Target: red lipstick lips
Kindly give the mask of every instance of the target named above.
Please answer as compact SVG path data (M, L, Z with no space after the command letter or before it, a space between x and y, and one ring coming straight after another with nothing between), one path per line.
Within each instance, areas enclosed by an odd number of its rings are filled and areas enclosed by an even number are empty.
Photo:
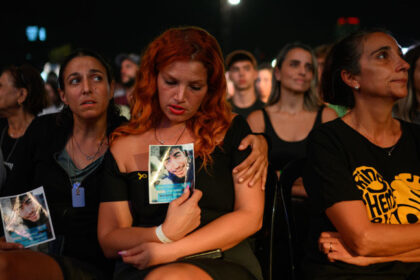
M176 115L182 115L185 111L186 110L182 107L177 105L169 105L169 109L171 112L172 113Z

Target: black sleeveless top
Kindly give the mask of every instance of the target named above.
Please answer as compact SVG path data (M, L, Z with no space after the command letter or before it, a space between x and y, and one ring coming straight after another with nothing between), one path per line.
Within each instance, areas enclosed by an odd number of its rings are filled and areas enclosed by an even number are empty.
M306 156L306 148L307 138L302 140L293 142L285 141L278 137L273 127L270 119L265 109L261 109L264 117L265 128L265 132L271 140L272 146L269 156L269 161L276 170L282 170L287 163L295 159L301 158ZM312 129L316 127L322 123L322 112L325 106L321 106L317 113L315 121Z

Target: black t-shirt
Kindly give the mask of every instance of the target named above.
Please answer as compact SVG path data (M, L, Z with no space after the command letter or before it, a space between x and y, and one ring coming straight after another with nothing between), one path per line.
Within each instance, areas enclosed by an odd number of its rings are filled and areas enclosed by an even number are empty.
M225 214L233 211L235 198L234 185L232 174L232 169L246 158L250 154L250 149L243 151L239 151L238 147L243 138L251 132L249 126L242 117L236 116L225 136L223 143L221 147L216 147L211 156L214 162L206 169L201 167L203 160L199 157L195 159L195 188L200 189L203 195L198 204L201 210L201 220L200 227L205 225ZM127 173L121 173L111 153L108 152L105 156L104 162L105 166L105 171L101 193L101 201L130 201L130 206L133 219L133 226L140 226L145 227L156 226L164 222L168 204L149 204L147 170ZM257 261L250 247L247 243L245 249L238 254L237 246L225 252L224 256L233 262L244 266L258 278L261 272Z
M343 201L360 200L364 202L369 219L374 223L400 224L417 223L420 217L420 203L418 197L420 197L420 126L401 121L402 134L395 146L387 148L376 146L340 119L336 119L321 126L310 133L307 149L307 155L308 159L303 178L304 183L317 217L313 222L309 248L308 259L323 266L322 275L342 274L349 275L361 273L367 275L381 273L399 273L406 276L411 272L413 264L403 264L398 262L379 264L362 268L338 262L329 263L323 254L318 251L317 240L321 231L336 231L325 214L325 210L334 204ZM319 269L313 269L312 273L314 278Z
M20 149L22 144L20 143L21 138L13 138L9 136L8 131L8 124L7 119L1 117L0 122L0 147L2 150L4 163L7 168L7 170L8 174L9 174L15 163L17 159L18 150Z
M264 108L265 104L258 98L256 98L256 100L251 106L244 108L237 107L233 102L232 98L228 100L231 105L232 109L233 112L238 114L242 116L245 120L251 112Z

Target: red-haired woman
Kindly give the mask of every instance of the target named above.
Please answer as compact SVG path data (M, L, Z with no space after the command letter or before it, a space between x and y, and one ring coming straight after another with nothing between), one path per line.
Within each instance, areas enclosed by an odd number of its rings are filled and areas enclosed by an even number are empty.
M108 171L105 177L99 213L98 236L105 254L110 257L122 256L122 261L116 267L115 277L119 279L163 279L167 276L176 276L182 279L262 279L260 267L246 239L261 227L264 204L264 193L259 187L247 188L248 179L238 183L237 174L232 175L232 169L248 155L249 151L239 151L238 147L245 136L251 131L243 119L232 114L225 99L226 87L221 50L215 38L202 29L189 27L169 29L151 43L143 56L134 93L133 113L130 123L117 129L113 135L113 141L105 163ZM183 195L169 204L148 204L148 145L171 145L194 143L196 171L194 191L191 196L187 188ZM219 248L223 250L223 257L216 259L209 258L181 259L182 257Z

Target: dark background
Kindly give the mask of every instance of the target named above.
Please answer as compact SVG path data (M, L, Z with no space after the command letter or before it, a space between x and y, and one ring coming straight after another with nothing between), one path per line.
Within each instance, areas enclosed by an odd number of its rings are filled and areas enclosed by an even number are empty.
M46 61L59 62L65 54L77 47L87 47L100 52L112 62L119 52L131 52L140 53L152 39L169 27L185 25L195 25L206 29L218 39L225 55L236 48L245 49L254 53L259 62L271 61L283 45L289 42L299 41L314 47L324 43L331 43L349 29L359 27L382 27L391 31L402 46L406 47L420 40L420 26L417 22L416 2L407 0L389 1L384 0L346 1L324 2L320 1L242 0L240 5L223 10L223 0L175 0L135 1L119 0L111 2L98 0L86 1L79 0L63 1L41 0L37 1L4 1L0 10L0 49L1 55L0 66L11 64L20 64L27 61L41 69ZM45 27L47 31L47 38L45 42L28 42L24 30L29 25L36 25ZM359 26L337 26L337 18L350 16L360 18Z

